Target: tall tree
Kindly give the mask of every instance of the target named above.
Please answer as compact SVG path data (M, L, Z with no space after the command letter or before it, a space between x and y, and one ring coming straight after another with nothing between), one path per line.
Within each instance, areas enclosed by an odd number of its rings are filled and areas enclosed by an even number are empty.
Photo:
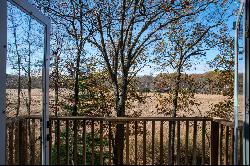
M105 67L109 74L110 79L113 86L115 101L115 108L117 116L121 117L126 115L125 110L129 80L132 71L140 58L148 54L148 49L157 41L161 40L165 29L173 24L177 21L189 16L195 15L200 12L205 10L212 2L182 1L183 2L170 1L172 2L155 0L155 1L134 0L130 1L125 0L121 1L110 1L106 0L100 2L96 1L93 5L93 9L89 23L96 32L87 40L95 47L103 59ZM124 132L124 124L117 124L115 137L114 160L115 164L123 164Z
M176 117L176 113L178 109L178 94L180 89L181 79L182 73L186 70L192 69L193 65L198 62L200 58L205 56L207 50L208 50L215 46L213 42L214 35L212 35L211 30L214 27L218 25L218 24L211 26L205 26L199 23L195 24L192 24L192 28L190 30L187 26L183 25L188 23L180 22L171 27L167 35L167 41L163 41L156 47L156 51L158 55L156 59L156 62L162 65L163 68L169 67L176 73L174 78L175 82L173 94L173 106L172 117Z
M63 78L61 74L60 73L61 53L62 54L64 48L63 45L63 39L64 39L60 32L60 29L55 29L52 33L52 41L54 42L52 50L52 54L51 59L52 61L51 66L52 70L50 76L50 77L52 81L50 86L54 89L54 101L53 105L54 113L55 116L58 116L59 112L59 90L61 86L61 81Z
M232 13L227 11L227 8L225 4L218 3L217 1L213 1L213 5L209 7L203 12L201 12L195 16L186 17L186 19L178 20L168 29L166 34L166 38L160 42L155 48L157 56L155 60L159 64L164 68L170 68L175 73L174 82L174 88L170 97L172 98L172 108L171 113L172 117L176 117L178 111L180 107L180 103L178 101L180 98L180 92L184 90L181 86L181 83L186 81L182 79L188 77L182 77L183 73L188 70L192 70L195 64L198 63L201 58L206 56L206 51L216 47L218 35L217 31L224 21L230 17ZM174 157L175 122L173 122L171 131L172 163L173 165ZM192 90L190 93L194 93ZM190 102L192 106L193 102ZM229 4L232 2L228 2ZM222 8L219 10L217 9Z
M22 57L23 57L21 52L20 43L23 43L22 38L18 37L17 35L18 27L19 29L22 23L22 20L17 21L16 19L15 21L15 16L21 16L21 13L11 6L10 6L8 10L10 14L8 20L9 18L10 24L7 30L13 34L13 41L9 41L8 46L9 44L9 49L8 60L11 65L12 69L17 70L18 81L17 82L17 99L16 112L16 116L19 116L20 111L21 97L21 73L22 67L21 63Z

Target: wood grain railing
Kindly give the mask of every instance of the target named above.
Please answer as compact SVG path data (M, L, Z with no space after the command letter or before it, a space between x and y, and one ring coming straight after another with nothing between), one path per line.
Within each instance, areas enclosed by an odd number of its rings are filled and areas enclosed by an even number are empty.
M211 127L212 127L211 132L211 140L213 140L213 144L212 142L213 147L211 147L211 164L216 165L214 164L225 165L234 165L234 144L236 143L234 140L234 123L230 121L218 118L214 118ZM243 122L239 120L238 137L238 160L239 166L243 164L243 136Z
M216 164L227 165L233 163L233 135L233 127L231 122L221 119L217 119L202 117L180 117L176 118L162 117L141 117L137 118L123 117L79 117L50 117L50 126L49 130L50 134L49 150L50 164L65 164L69 165L74 164L80 164L84 165L88 164L95 165L113 164L113 155L115 128L116 124L123 124L125 128L124 147L124 164L143 165L149 164L153 165L182 164L195 165ZM41 117L37 116L30 116L28 117L21 117L10 119L7 121L6 164L41 164ZM174 152L172 152L171 143L172 140L169 133L172 125L175 125L176 135L174 142ZM242 142L239 140L239 161L242 162ZM242 139L242 128L239 126L239 135ZM76 132L72 129L77 129Z

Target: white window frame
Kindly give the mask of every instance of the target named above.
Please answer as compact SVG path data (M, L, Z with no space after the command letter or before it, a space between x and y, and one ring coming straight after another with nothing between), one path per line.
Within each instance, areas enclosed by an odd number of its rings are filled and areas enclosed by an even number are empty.
M42 165L48 165L49 163L49 108L48 103L49 105L49 70L50 48L50 31L51 23L50 19L46 16L34 6L30 4L25 0L0 0L0 133L1 131L0 138L0 165L5 165L5 159L6 127L6 117L5 113L6 105L6 74L7 40L7 1L11 3L29 15L34 19L43 25L45 29L44 34L44 54L43 75L42 87L43 91L43 99L42 122Z

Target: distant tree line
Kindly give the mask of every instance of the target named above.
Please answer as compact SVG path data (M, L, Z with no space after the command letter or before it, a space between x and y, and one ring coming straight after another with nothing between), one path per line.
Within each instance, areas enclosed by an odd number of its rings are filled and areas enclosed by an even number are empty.
M222 74L222 71L211 71L201 74L186 74L182 77L187 76L189 76L193 81L192 89L194 93L205 94L215 94L222 95L226 96L229 90L228 90L230 85L221 83L218 77ZM168 74L164 73L162 73L155 76L150 75L146 75L138 77L137 78L138 84L137 82L137 87L139 92L156 92L167 93L174 89L174 81L172 78L177 74L173 73ZM186 81L182 81L180 86L184 89L186 88L186 89L190 87L190 84ZM239 74L239 82L242 82L243 78L243 74ZM239 93L242 93L242 86L240 86Z
M7 74L6 79L6 88L9 89L18 89L18 75L13 75ZM42 87L42 77L34 77L33 75L32 80L32 81L31 85L32 89L41 89ZM22 82L21 87L21 89L28 89L28 77L26 76L20 76L21 82Z
M192 79L194 84L192 88L194 93L201 94L213 94L222 95L226 96L228 92L229 84L222 84L218 78L223 71L211 71L201 74L186 74L183 76L188 76ZM150 92L169 93L174 87L174 81L172 78L177 74L173 73L161 73L155 76L151 75L136 76L134 88L139 92ZM7 89L18 89L18 75L13 75L7 74L7 79L6 83ZM37 77L33 76L32 79L32 86L31 84L32 89L42 89L42 77ZM25 76L21 76L21 82L22 80L21 89L28 89L28 78ZM61 83L61 88L66 88L70 85L68 84L70 78L65 77L64 75L64 79ZM184 89L189 89L190 85L187 81L183 81L180 86ZM243 82L243 75L241 72L239 75L239 83ZM106 88L113 88L108 81L104 84ZM53 88L54 86L54 82L50 76L50 87ZM242 86L239 86L239 93L243 92ZM96 77L97 82L98 77Z

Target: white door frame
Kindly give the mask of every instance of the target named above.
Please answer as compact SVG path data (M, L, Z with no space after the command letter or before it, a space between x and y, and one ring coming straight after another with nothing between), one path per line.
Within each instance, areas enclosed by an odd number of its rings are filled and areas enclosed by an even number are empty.
M244 15L244 20L243 31L244 37L245 61L245 80L244 78L245 91L244 96L245 94L245 106L244 117L243 138L243 164L245 165L249 165L249 0L245 0Z
M6 68L7 46L7 1L11 3L29 15L34 19L43 25L45 29L44 34L44 44L45 42L44 49L44 54L43 77L42 87L43 91L43 106L42 119L43 117L42 124L42 165L49 165L49 128L49 105L48 107L49 99L49 70L50 48L50 31L51 23L50 19L46 16L34 6L30 4L25 0L0 0L0 133L1 131L0 138L0 165L5 165L5 150L6 134L2 134L6 132L6 117L5 113L6 105Z
M243 38L244 58L245 62L244 67L244 73L243 77L244 85L243 89L244 101L243 122L244 120L243 131L243 165L249 165L249 0L241 0L241 6L238 15L236 23L235 44L235 62L239 61L238 60L238 33L240 26L243 28ZM237 76L237 67L234 69L236 70L235 83L235 93L234 91L235 97L235 115L234 134L235 142L237 142L238 138L238 107L237 109L238 103L238 96L237 98L238 92L238 80L236 76ZM234 165L238 165L238 144L234 144ZM243 23L240 25L240 21L241 17L243 19Z
M2 134L0 134L0 165L5 165L5 142L6 136L2 133L6 133L6 127L5 129L6 123L5 117L6 101L6 88L5 90L6 84L6 74L5 76L6 70L6 63L7 43L7 1L5 0L0 0L0 130Z

